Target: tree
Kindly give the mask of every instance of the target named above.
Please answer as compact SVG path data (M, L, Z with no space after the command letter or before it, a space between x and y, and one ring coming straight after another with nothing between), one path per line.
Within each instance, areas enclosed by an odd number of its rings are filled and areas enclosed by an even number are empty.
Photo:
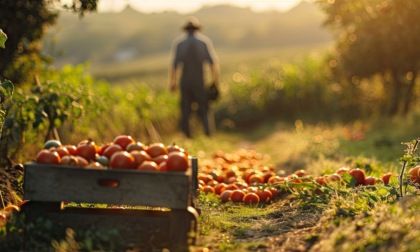
M377 76L381 77L384 90L386 90L389 102L388 113L393 116L399 113L406 114L410 111L415 97L415 85L419 81L420 61L420 14L420 1L416 0L318 0L317 2L327 14L325 25L337 32L337 48L335 58L337 64L336 71L351 79L355 80Z
M7 79L16 84L24 83L29 80L33 80L33 77L36 73L36 69L51 59L41 54L41 41L47 28L55 23L58 16L57 12L53 11L51 7L60 4L60 0L0 0L0 28L7 34L8 38L6 45L7 50L0 50L0 80ZM97 6L97 0L73 0L71 6L62 6L83 16L86 11L95 11Z

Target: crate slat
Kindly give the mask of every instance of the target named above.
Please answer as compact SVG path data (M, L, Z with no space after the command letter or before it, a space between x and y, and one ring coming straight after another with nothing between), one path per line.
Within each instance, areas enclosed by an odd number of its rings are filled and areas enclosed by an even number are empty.
M113 169L103 170L55 165L47 165L32 163L26 163L25 168L24 185L25 199L36 201L67 201L76 202L97 203L141 206L164 207L178 209L185 209L190 205L191 189L191 179L188 173L170 172L155 172L128 170L119 170ZM113 183L116 187L109 186Z

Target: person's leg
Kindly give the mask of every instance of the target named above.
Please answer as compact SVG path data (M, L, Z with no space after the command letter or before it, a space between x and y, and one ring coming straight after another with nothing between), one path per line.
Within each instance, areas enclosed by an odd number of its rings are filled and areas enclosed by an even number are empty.
M189 138L191 137L191 134L189 124L189 119L191 112L191 102L192 104L191 98L191 94L188 93L188 90L182 90L181 95L181 110L180 127L185 136Z
M211 134L209 123L208 112L208 104L206 99L200 99L199 104L198 110L198 114L203 124L205 133L208 136L212 135Z

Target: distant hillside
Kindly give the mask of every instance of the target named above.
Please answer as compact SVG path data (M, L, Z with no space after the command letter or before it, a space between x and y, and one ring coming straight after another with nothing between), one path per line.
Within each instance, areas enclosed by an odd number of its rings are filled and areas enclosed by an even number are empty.
M44 51L55 56L57 65L68 63L74 64L88 61L93 63L111 64L169 52L173 39L181 33L180 27L186 15L170 12L147 14L138 12L128 6L124 11L117 13L101 13L89 14L81 19L75 14L64 12L60 13L58 24L51 29L44 43ZM203 33L211 37L217 49L249 50L259 48L290 46L303 44L308 45L331 41L331 35L322 26L324 15L315 5L304 1L289 11L284 13L272 11L273 12L256 13L247 8L241 8L224 5L205 7L194 13L188 14L197 16L204 26Z

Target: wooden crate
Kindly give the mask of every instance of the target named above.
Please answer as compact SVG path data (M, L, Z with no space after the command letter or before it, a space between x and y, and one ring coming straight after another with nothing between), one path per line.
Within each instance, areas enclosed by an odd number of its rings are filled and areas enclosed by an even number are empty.
M185 173L177 172L156 172L115 169L100 170L56 165L47 165L32 163L25 164L24 187L24 199L29 200L22 208L26 223L36 223L37 219L50 220L54 225L54 229L58 232L64 233L67 228L72 228L77 234L78 230L95 229L108 230L117 229L125 246L140 248L144 251L161 251L163 247L173 251L188 251L188 247L196 242L198 214L195 208L197 188L197 160L193 157L190 171ZM30 233L25 235L25 240L34 240ZM65 207L65 202L72 202L72 207ZM81 207L91 203L94 207ZM107 206L101 208L96 206Z

